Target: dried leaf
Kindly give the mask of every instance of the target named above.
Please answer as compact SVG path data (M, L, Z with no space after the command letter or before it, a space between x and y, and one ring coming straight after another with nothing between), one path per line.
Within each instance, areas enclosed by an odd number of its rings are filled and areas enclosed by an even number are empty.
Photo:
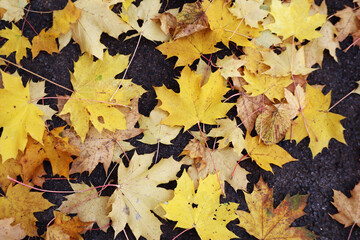
M291 227L292 222L306 213L302 212L306 205L307 195L297 195L290 197L288 194L283 201L274 209L273 204L273 190L268 188L268 187L261 177L259 181L255 186L254 191L250 194L245 192L245 197L250 213L245 211L236 211L240 221L239 226L245 228L247 232L258 239L268 240L273 239L294 239L311 240L316 239L316 235L304 227Z
M248 172L242 167L238 166L238 162L242 156L235 152L230 148L224 148L226 149L215 150L205 151L207 165L202 169L200 171L196 165L196 161L190 157L186 156L180 162L184 164L190 165L187 171L195 186L196 189L199 184L200 179L205 179L209 174L213 174L216 172L211 157L214 161L217 171L219 171L220 181L226 181L236 190L242 190L246 191L248 182L247 177ZM211 156L209 155L211 151Z
M334 197L333 195L334 202L331 203L337 208L338 212L337 214L331 215L330 216L337 221L344 225L345 228L350 226L354 224L357 224L360 228L360 210L359 212L360 204L360 184L357 184L354 188L354 189L350 191L352 197L348 198L340 191L333 190L334 192Z
M202 5L199 0L195 1L197 2L191 3L185 3L183 6L182 11L178 14L176 18L177 20L177 25L174 31L173 35L173 39L175 40L179 38L187 36L199 31L209 28L209 25L207 17L205 13L202 8Z

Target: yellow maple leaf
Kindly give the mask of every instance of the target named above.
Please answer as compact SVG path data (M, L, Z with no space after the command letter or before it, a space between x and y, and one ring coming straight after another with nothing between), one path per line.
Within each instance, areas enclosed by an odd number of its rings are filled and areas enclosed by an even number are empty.
M6 191L9 185L13 183L15 183L8 179L8 176L12 178L16 179L19 174L20 176L21 170L21 165L19 164L18 163L16 159L10 159L3 163L2 164L2 159L0 155L0 186L2 190L6 193Z
M190 64L192 64L194 60L198 58L203 54L209 54L218 50L214 45L219 41L220 41L219 37L219 33L216 31L211 31L207 29L200 31L182 38L180 38L174 41L166 42L155 48L159 50L165 55L167 55L167 58L174 56L179 57L174 67L180 66L184 66Z
M328 49L331 56L337 61L336 50L338 48L340 49L339 41L335 37L337 32L335 27L330 21L326 21L320 30L320 32L322 36L311 41L307 44L304 46L306 66L309 67L317 63L321 66L322 66L323 56L324 58L323 50Z
M72 23L69 31L65 34L60 35L59 40L60 50L68 44L72 38L79 44L82 51L93 55L100 59L103 59L103 51L105 47L100 41L101 34L104 32L110 36L116 38L122 33L132 29L121 18L111 11L110 6L123 1L121 0L79 0L74 3L76 8L81 10L80 18L74 23Z
M273 239L288 239L309 240L316 239L316 235L304 227L291 227L292 222L305 214L303 210L306 207L307 195L300 195L298 194L291 197L288 194L283 201L274 209L273 204L273 190L268 187L261 177L259 181L255 186L254 190L251 194L245 193L245 197L250 213L245 211L236 211L240 222L239 226L245 228L248 233L258 239L268 240Z
M134 147L128 142L122 141L131 138L140 134L144 130L134 127L140 117L138 110L138 98L132 99L131 109L125 107L119 108L125 116L127 129L123 130L116 130L115 132L111 132L105 129L100 133L92 126L90 127L87 138L83 142L73 129L64 130L63 135L69 137L69 143L77 147L80 151L79 155L71 165L70 174L87 171L90 173L94 170L99 163L102 163L106 173L111 163L111 162L116 160L120 155L127 151L134 149Z
M0 8L2 8L5 10L4 14L1 19L1 20L18 22L23 16L24 14L24 9L28 2L27 0L2 0L1 2L1 6Z
M311 5L308 1L304 0L292 0L289 5L283 3L279 0L273 0L270 9L270 14L275 18L275 23L270 23L265 26L273 32L279 35L283 36L283 41L291 36L295 37L301 42L305 39L310 40L323 36L316 29L324 24L327 16L317 13L315 15L309 16L309 10Z
M165 218L175 221L177 221L176 227L187 229L191 228L195 228L201 239L206 239L221 240L225 239L236 238L235 234L229 231L226 227L227 223L236 218L235 212L238 206L237 203L220 204L220 199L221 189L215 173L210 175L204 179L200 179L199 186L195 194L194 185L187 172L183 172L182 176L177 181L177 186L174 191L175 197L166 203L162 203L161 205L166 212Z
M67 215L57 211L54 211L55 221L54 219L54 224L49 227L48 228L45 237L46 240L60 240L64 239L75 240L83 240L82 236L80 234L84 233L92 224L92 222L82 222L79 218L78 216L73 217L67 216Z
M236 120L231 120L227 118L225 119L219 119L215 122L220 125L218 128L212 128L208 135L210 137L223 137L223 139L219 140L218 141L219 145L218 148L221 149L227 147L231 142L232 144L235 152L240 156L242 156L241 152L242 152L245 147L245 141L243 135L244 135L242 131L237 125Z
M217 66L221 68L219 69L222 76L226 79L230 77L241 77L241 75L239 71L238 70L241 66L245 65L246 62L243 60L238 59L235 55L231 55L233 56L226 56L222 59L218 59L216 63Z
M40 34L34 37L32 41L32 47L31 49L32 53L32 57L34 58L38 55L40 51L45 51L49 53L50 54L55 53L59 53L59 52L56 41L56 35L48 31L44 31L46 30L44 28L40 33Z
M67 196L65 196L66 200L62 202L61 206L57 209L68 214L76 214L80 221L85 222L96 222L100 226L103 231L107 231L110 220L108 216L109 212L107 208L107 205L109 198L108 196L101 196L97 195L97 190L92 186L94 185L89 186L85 183L77 184L70 183L71 188L75 191L75 193ZM90 188L94 188L90 190Z
M180 127L172 127L161 124L160 123L162 119L166 118L169 114L159 108L156 108L151 112L149 117L142 116L139 121L140 128L146 130L143 132L144 136L140 141L146 144L156 144L160 143L170 145L173 143L169 142L177 136L181 129Z
M360 184L358 183L350 192L352 197L348 198L342 192L334 190L333 189L334 193L333 199L335 200L331 203L337 208L338 212L339 213L330 216L337 221L344 225L345 228L350 226L354 224L357 224L360 228L360 213L358 209L360 208L359 203L360 205Z
M219 72L212 73L207 83L201 87L201 76L191 71L189 67L185 67L182 72L178 82L180 86L180 93L176 93L163 86L155 88L158 99L161 100L161 104L160 108L168 112L171 114L160 122L170 126L184 126L186 131L195 124L199 122L207 124L216 124L215 119L224 117L231 107L236 104L230 103L222 103L221 100L223 95L229 90L224 83L224 81Z
M126 67L128 63L128 56L121 55L111 56L105 51L103 61L99 60L93 63L93 57L88 54L83 54L74 65L74 72L71 76L71 81L75 90L59 115L70 113L70 118L72 125L79 136L84 140L89 129L91 122L100 133L104 128L114 132L117 129L126 129L126 122L124 114L116 108L116 104L129 105L131 100L145 91L141 87L134 84L129 80L114 79L117 74L122 72ZM122 88L116 94L113 99L116 103L112 104L109 100L118 87L122 81Z
M284 96L284 88L291 84L292 80L290 76L278 77L273 76L265 74L253 74L245 69L243 77L248 84L241 86L253 97L258 95L263 94L270 100L274 102L276 99L281 100Z
M310 141L309 146L314 157L321 152L323 148L328 147L328 143L332 137L341 142L346 144L343 133L344 129L340 122L344 117L338 114L332 113L328 111L331 101L331 93L324 95L321 90L310 85L306 85L306 93L305 102L306 106L303 110L304 117L300 113L297 119L296 118L293 125L292 134L289 131L286 136L286 140L291 138L299 142L309 135Z
M152 20L158 13L161 7L160 0L144 0L140 2L139 6L135 6L134 4L131 4L126 11L127 23L136 30L140 33L146 38L150 40L157 41L166 41L170 39L170 34L166 34L161 31L159 24ZM140 26L138 20L143 20ZM117 2L122 2L121 0Z
M161 216L164 211L161 207L157 208L160 203L170 200L172 196L172 190L167 190L164 188L156 187L160 184L176 179L176 173L180 170L181 164L171 158L167 159L163 159L149 169L150 164L151 165L154 154L147 154L139 156L135 153L129 164L127 169L121 161L118 171L118 181L119 187L111 196L109 200L108 206L112 206L109 215L116 235L125 228L127 223L137 239L141 236L151 239L158 239L161 234L160 226L161 222L150 212L152 211Z
M214 0L212 1L208 0L203 1L203 8L207 15L211 30L215 30L218 32L217 34L221 41L227 46L231 40L240 46L248 46L252 47L254 45L248 40L256 37L260 35L261 28L253 28L247 25L243 20L237 19L230 12L228 8L230 2L226 0Z
M234 4L229 9L229 10L232 14L238 18L244 18L246 23L250 26L254 28L258 28L258 22L263 20L268 14L268 11L261 9L261 6L263 6L264 0L235 0Z
M36 104L33 103L31 98L29 88L30 90L29 84L24 88L20 77L15 75L8 74L1 71L4 89L0 89L0 127L3 127L4 129L0 138L0 154L1 152L3 162L11 158L16 158L19 150L23 152L28 141L27 134L42 144L42 137L45 129L45 125L42 116L44 116L44 112L39 109Z
M31 48L31 45L28 39L22 35L22 33L18 27L14 24L12 24L12 29L7 28L2 30L0 30L0 36L9 40L0 48L0 55L4 55L9 56L11 53L16 52L15 55L16 62L19 63L21 59L27 55L26 50L26 48Z
M200 179L204 179L210 174L215 174L216 172L214 168L215 163L216 169L219 173L219 177L221 182L226 181L236 190L242 190L246 191L248 182L247 177L248 172L242 167L238 166L238 161L243 156L236 153L232 148L228 148L207 151L204 153L205 157L204 161L208 163L202 168L198 168L196 159L191 158L191 156L185 156L181 161L182 164L190 165L187 171L188 174L194 183L195 188L197 188L199 184ZM215 161L213 165L211 158Z
M270 164L274 164L280 167L286 163L293 161L296 161L296 159L292 157L289 153L279 146L275 144L273 145L266 145L259 141L259 136L251 137L248 132L245 139L246 145L246 150L251 158L262 168L267 171L273 172Z
M72 155L78 155L78 149L68 143L68 138L62 138L60 135L64 127L60 127L54 129L50 132L45 131L42 144L38 142L30 137L29 138L25 151L18 161L22 166L22 171L23 181L27 184L31 178L39 177L35 175L38 170L43 168L43 160L49 160L51 164L52 170L54 175L58 174L67 178L69 177L69 165L73 160Z
M291 44L286 44L286 50L279 54L279 55L272 51L261 51L263 58L263 63L271 67L271 68L263 73L275 76L287 76L292 74L295 75L306 75L317 69L315 69L306 67L305 60L305 56L304 47L302 47L298 50Z
M73 2L72 1L68 1L68 2L64 9L56 11L54 11L53 16L53 26L47 31L54 34L58 36L61 34L66 34L70 30L71 24L75 24L81 15L81 10L76 8Z
M34 212L40 212L45 210L52 206L52 205L49 201L42 197L42 193L38 192L30 192L30 188L17 184L19 185L12 186L10 185L6 193L6 197L0 197L0 219L14 217L14 224L20 224L25 231L27 235L32 236L37 236L37 229L35 223L37 220L34 215Z

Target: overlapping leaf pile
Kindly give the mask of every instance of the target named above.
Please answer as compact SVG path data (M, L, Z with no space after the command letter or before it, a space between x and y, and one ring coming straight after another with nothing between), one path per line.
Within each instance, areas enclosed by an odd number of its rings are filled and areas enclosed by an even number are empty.
M295 239L315 239L317 235L302 227L290 227L293 221L303 215L307 197L299 195L289 196L274 210L272 191L260 180L252 193L246 193L246 199L250 213L237 210L238 203L220 202L220 195L225 194L224 180L236 190L246 191L248 172L237 163L248 156L266 171L272 171L271 164L280 166L296 160L276 143L285 139L299 142L309 136L312 156L319 154L332 138L345 143L341 121L343 116L330 112L331 93L324 95L321 86L310 86L306 80L308 74L316 70L313 65L322 65L323 50L327 49L336 61L336 49L349 33L354 37L354 44L359 44L359 10L345 9L336 14L341 19L335 26L328 20L325 0L319 7L311 0L272 1L256 0L207 0L184 4L181 9L163 9L160 0L144 0L137 4L127 0L87 0L69 1L64 9L53 12L53 25L30 40L23 36L17 22L24 17L24 10L30 2L23 0L1 0L0 15L3 21L14 22L0 31L0 37L7 40L0 48L0 55L5 55L20 65L23 58L36 58L42 50L50 54L61 54L61 50L73 39L80 47L83 54L75 63L71 78L72 89L65 88L72 95L57 96L58 104L57 112L41 102L46 98L43 82L30 82L24 85L20 74L5 72L9 60L2 61L0 92L0 126L3 130L0 139L0 185L5 195L0 200L0 234L5 239L17 239L38 235L34 212L43 211L52 206L41 194L8 179L20 177L24 183L41 188L45 180L44 160L50 162L53 174L69 178L69 174L93 171L98 164L102 163L107 174L112 161L118 163L117 188L111 196L103 196L85 184L70 184L76 193L68 196L54 214L55 220L42 236L46 239L82 239L81 235L95 222L106 231L110 223L117 236L128 224L136 238L159 239L161 234L161 222L155 215L177 222L176 227L187 229L195 228L202 239L229 239L237 236L225 227L232 220L239 219L239 226L258 239L290 238ZM169 58L177 57L175 67L182 67L181 74L177 81L181 90L177 93L163 86L155 88L158 104L147 117L138 113L138 102L145 89L126 78L126 71L129 66L129 56L119 54L111 55L100 41L101 34L106 33L113 38L134 29L138 33L127 37L141 37L160 42L156 48ZM127 140L142 134L141 142L152 145L171 144L180 131L190 130L194 137L183 150L184 157L179 161L172 159L158 159L156 154L134 155L126 166L120 156L127 157L126 152L135 149ZM55 115L62 117L68 124L68 128L61 127L48 131L46 123ZM221 58L216 58L220 43L231 49L235 47L241 51ZM176 179L177 187L173 190L158 186ZM346 225L356 224L340 214L333 217ZM230 119L226 114L236 105L237 117ZM183 164L188 166L178 181L176 176ZM209 131L202 130L204 125L218 125ZM223 97L231 90L238 92L228 98ZM207 140L215 140L215 147L209 147ZM115 77L125 71L123 79ZM78 214L74 218L66 214Z

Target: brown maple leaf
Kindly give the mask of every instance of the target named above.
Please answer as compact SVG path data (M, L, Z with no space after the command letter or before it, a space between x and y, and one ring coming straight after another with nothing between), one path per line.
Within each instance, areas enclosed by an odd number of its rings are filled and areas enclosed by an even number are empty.
M338 212L337 214L331 215L330 216L337 221L344 225L344 227L348 227L357 224L360 228L360 183L358 183L353 190L350 191L352 197L348 198L342 193L342 192L334 190L334 197L333 195L334 202L331 203L337 208Z

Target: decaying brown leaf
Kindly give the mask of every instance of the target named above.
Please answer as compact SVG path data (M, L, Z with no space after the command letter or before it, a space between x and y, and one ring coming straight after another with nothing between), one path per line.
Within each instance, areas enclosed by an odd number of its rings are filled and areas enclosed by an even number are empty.
M337 221L344 225L344 227L348 227L354 224L357 224L360 228L360 183L358 183L354 188L354 189L350 191L352 197L348 198L342 193L342 192L334 190L334 197L333 195L334 202L331 203L337 208L338 212L337 214L331 215L330 216Z
M188 3L184 4L182 11L178 14L176 18L177 20L177 25L174 31L173 35L173 39L175 40L179 38L187 36L199 31L209 28L209 25L207 17L204 11L203 11L201 2L198 0L194 3Z

